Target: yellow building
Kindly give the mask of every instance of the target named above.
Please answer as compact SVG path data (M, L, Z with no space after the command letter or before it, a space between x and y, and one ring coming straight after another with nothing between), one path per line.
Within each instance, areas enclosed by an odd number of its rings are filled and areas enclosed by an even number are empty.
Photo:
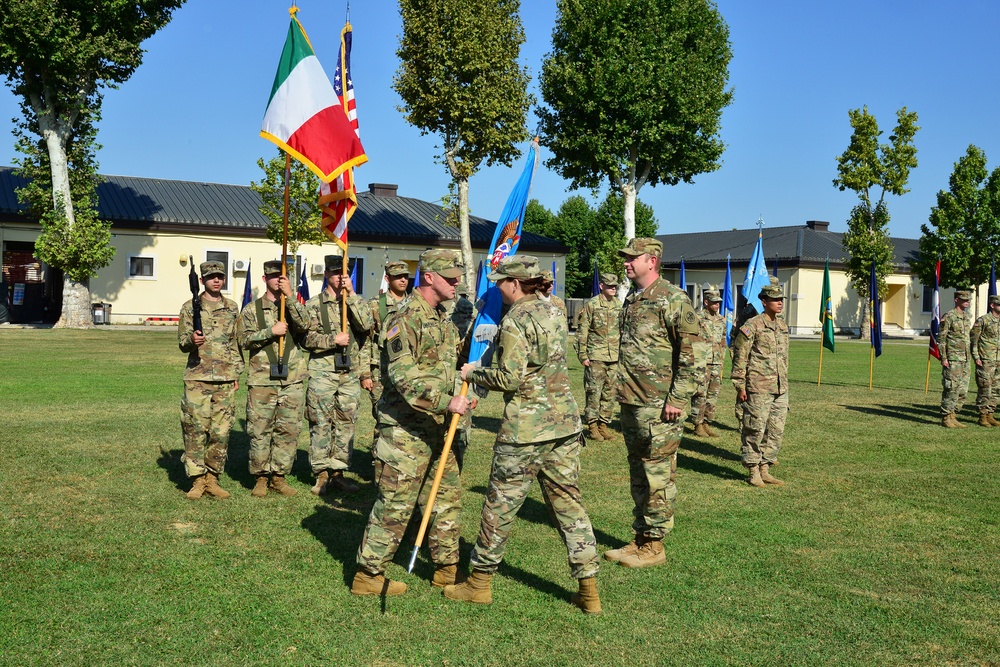
M820 332L820 306L825 262L829 259L835 331L857 335L862 319L862 302L846 276L841 233L829 231L829 222L810 221L802 226L763 228L763 247L770 274L777 265L777 275L787 298L785 315L792 334L806 335ZM687 291L696 305L701 306L701 292L705 283L722 286L729 256L733 286L738 297L742 299L741 287L758 238L758 229L663 235L658 237L664 244L663 268L665 277L675 283L679 283L680 263L684 262ZM883 334L911 336L927 333L931 315L933 285L923 285L911 271L910 261L918 255L918 240L891 238L894 248L894 270L886 279L888 290L882 305ZM940 291L941 314L953 307L954 289L947 288ZM981 303L985 304L986 287L982 286ZM760 307L755 295L750 295L755 306ZM737 312L746 301L737 302Z
M110 304L110 324L166 323L177 316L182 303L191 297L187 283L191 256L196 265L209 259L222 261L228 270L225 294L240 304L248 277L256 298L263 290L262 263L280 257L281 247L265 237L266 219L259 211L260 199L248 186L109 176L98 188L99 217L112 222L112 244L116 251L113 261L90 281L93 302ZM414 269L420 253L431 247L459 248L459 229L445 226L440 205L398 195L396 185L373 184L358 196L359 204L349 224L350 256L357 259L357 291L367 298L378 294L386 261L404 260ZM8 168L0 168L0 246L3 252L3 273L13 322L55 321L60 313L62 274L33 257L34 242L40 232L38 222L27 217L16 199L15 188L24 183ZM324 256L341 252L333 242L317 245L302 245L296 257L296 280L304 268L310 296L322 288ZM556 265L557 291L561 293L567 248L557 241L533 234L523 234L519 251L538 256L544 266ZM494 222L470 215L470 229L476 263L485 257L496 226Z

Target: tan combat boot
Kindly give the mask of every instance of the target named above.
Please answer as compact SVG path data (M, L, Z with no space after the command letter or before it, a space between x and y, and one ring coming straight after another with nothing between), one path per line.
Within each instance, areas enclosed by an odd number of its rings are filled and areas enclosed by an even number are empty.
M297 491L290 486L287 482L284 475L278 475L276 474L271 477L270 488L278 492L282 495L288 497L292 497L297 495Z
M989 428L993 427L993 425L990 421L990 419L988 415L982 412L979 417L978 425Z
M766 484L770 484L780 486L784 484L784 482L770 474L769 471L770 464L766 463L761 463L759 466L759 473L761 481Z
M330 473L327 485L327 490L335 490L344 493L356 493L361 489L358 485L344 476L343 471L337 471Z
M953 415L949 413L942 416L942 426L948 428L959 428L957 424L954 423L954 419Z
M209 471L205 476L206 479L205 492L220 499L226 499L230 498L231 494L222 488L219 484L219 477L216 473Z
M624 567L631 568L642 568L662 565L666 563L666 558L662 540L658 539L647 539L638 549L635 553L620 559L619 564Z
M605 551L603 555L604 559L614 562L620 562L624 557L632 555L637 551L644 541L644 536L640 535L636 535L635 539L625 546L615 549Z
M757 465L749 466L749 473L748 484L755 487L764 488L765 484L761 478L759 466Z
M708 432L704 424L705 423L696 423L694 431L694 435L700 437L711 437Z
M991 424L991 425L995 427L1000 426L1000 421L996 420L994 416L992 414L988 414L987 417Z
M598 428L601 435L605 441L609 441L614 439L615 435L608 427L604 422L599 422Z
M329 475L329 471L323 469L317 476L315 484L311 488L311 493L318 496L326 493L327 489Z
M206 475L203 474L195 478L191 489L186 494L187 498L193 500L197 500L201 498L206 489Z
M572 603L588 614L600 614L602 610L601 605L596 586L596 577L587 577L579 580L579 592L573 594L571 599Z
M720 434L707 422L703 422L703 426L705 431L709 437L714 438L720 437Z
M600 431L599 423L595 421L588 424L588 430L587 434L590 439L597 441L604 441L604 438Z
M437 565L431 582L433 587L444 589L447 586L463 583L466 579L465 574L459 571L457 564L449 565Z
M407 587L405 583L390 580L381 574L372 574L362 568L359 568L352 582L351 593L358 596L373 595L385 596L386 597L403 595L406 591Z
M952 421L955 427L963 429L968 428L968 426L960 422L958 419L957 413L952 413L951 418L952 416Z
M493 575L474 570L465 582L453 585L446 585L443 592L444 596L450 599L483 604L492 604L491 581Z
M256 477L255 485L252 491L252 495L255 497L262 498L266 496L268 491L268 484L269 480L267 475L260 475Z

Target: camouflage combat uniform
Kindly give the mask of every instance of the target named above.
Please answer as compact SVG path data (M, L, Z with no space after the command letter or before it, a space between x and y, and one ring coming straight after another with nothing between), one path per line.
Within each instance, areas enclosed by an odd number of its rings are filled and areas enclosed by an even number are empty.
M381 333L383 329L383 324L389 320L391 316L395 314L399 307L406 299L405 295L398 300L387 292L371 299L368 303L373 324L371 335L368 340L370 371L373 384L370 394L372 402L372 416L378 423L377 405L383 390L380 365L381 361L382 346Z
M590 365L585 367L584 378L586 399L585 420L588 424L598 421L607 424L611 424L614 402L616 397L619 355L621 302L616 298L608 299L599 294L586 302L579 316L576 343L577 356L582 363L589 360Z
M678 409L687 410L692 396L705 372L707 348L702 341L697 317L687 293L658 276L646 289L640 291L633 288L625 300L622 311L618 399L621 405L621 422L627 448L634 516L633 529L636 535L659 541L673 528L674 504L677 494L675 482L676 454L683 431L683 418L672 422L662 421L664 402Z
M432 308L419 290L415 290L385 324L383 333L382 374L384 389L379 404L379 437L373 449L378 494L357 555L358 566L373 574L381 574L399 546L425 483L429 486L445 440L447 407L453 396L461 342L457 330L442 307ZM432 561L438 566L458 563L461 480L456 457L453 449L449 454L427 534Z
M474 304L463 294L458 294L455 300L444 302L446 313L458 331L460 339L468 344L472 327L477 315L477 310ZM460 471L463 465L465 453L469 443L469 432L472 427L472 414L471 410L460 416L455 436L453 442L453 447ZM462 381L460 375L456 374L454 395L458 395L461 389ZM464 349L466 357L469 350Z
M745 391L747 396L743 403L742 442L741 456L743 465L751 469L763 463L770 465L776 463L782 439L788 408L788 388L787 381L789 330L783 318L770 319L763 313L750 319L738 330L731 377L736 392Z
M344 349L332 342L342 327L342 307L339 295L331 295L327 289L310 299L305 306L309 317L309 331L305 339L305 346L311 353L308 365L309 379L306 400L306 412L310 427L309 462L314 475L324 471L344 471L348 469L354 444L355 428L361 396L361 381L371 377L368 340L372 326L370 310L362 298L355 294L347 295L348 323L350 342L347 351L350 361L350 369L336 370L334 357Z
M538 476L543 496L566 546L572 576L577 579L595 577L599 568L596 541L578 486L582 428L577 404L571 391L566 362L568 335L566 319L558 308L533 293L515 302L501 322L497 360L494 368L479 368L469 374L468 379L488 389L504 392L505 408L495 445L490 482L483 508L480 532L471 560L472 570L492 574L499 567L513 522L534 481ZM532 259L519 256L517 262Z
M194 344L192 338L194 332L192 301L188 301L181 307L178 324L178 341L180 350L189 354L183 380L185 388L181 406L182 414L181 422L185 446L182 458L188 477L197 477L210 471L218 475L222 473L227 459L229 437L235 414L235 384L243 370L244 364L237 342L236 331L239 308L232 300L223 297L219 302L200 298L201 318L205 342L200 348Z
M970 354L970 331L972 323L971 313L954 308L941 318L938 340L941 359L948 361L949 367L942 366L942 382L943 388L941 404L941 411L943 415L955 414L961 411L965 401L970 380L970 364L972 360Z
M977 319L971 330L970 337L972 359L980 361L981 365L977 365L975 373L978 391L976 405L981 415L992 415L996 412L1000 390L1000 318L991 311Z
M309 327L309 319L305 308L291 297L286 299L286 318L289 330L285 337L288 359L288 377L284 379L272 379L270 375L270 359L267 348L278 358L278 339L271 333L271 328L278 320L279 304L264 296L247 305L241 312L237 334L242 349L249 353L248 372L247 431L250 438L249 469L251 475L287 475L291 470L296 454L305 403L305 392L303 383L307 376L308 353L304 346L304 339ZM264 327L258 323L258 305L263 313Z
M706 371L697 391L692 398L692 418L695 425L713 421L717 402L721 387L722 371L726 350L725 317L721 314L713 314L706 308L701 311L699 321L703 339L709 351L706 361Z

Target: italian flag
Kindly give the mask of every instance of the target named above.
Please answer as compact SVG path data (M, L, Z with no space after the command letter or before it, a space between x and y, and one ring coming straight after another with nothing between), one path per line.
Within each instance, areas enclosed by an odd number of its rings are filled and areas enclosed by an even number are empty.
M363 147L341 103L318 60L302 26L294 16L298 8L293 8L291 22L262 124L261 136L272 142L304 164L325 182L330 182L349 168L368 162Z

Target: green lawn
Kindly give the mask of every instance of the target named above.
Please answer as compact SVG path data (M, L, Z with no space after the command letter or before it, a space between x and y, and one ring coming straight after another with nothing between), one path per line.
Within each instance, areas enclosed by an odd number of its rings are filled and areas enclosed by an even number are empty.
M668 566L633 572L605 562L598 581L605 614L588 618L568 603L576 584L569 578L565 551L535 488L515 527L490 607L451 603L429 586L430 565L423 554L413 575L404 572L411 548L404 545L388 573L411 586L401 599L355 598L348 593L354 557L374 494L369 483L355 498L310 496L305 429L294 474L298 497L253 499L246 467L248 444L241 405L223 485L235 495L228 501L185 499L179 409L183 361L172 331L0 331L0 518L0 665L594 665L1000 665L999 525L1000 432L977 427L967 406L963 431L938 426L939 366L932 366L930 393L923 393L927 347L921 342L887 342L868 390L868 346L838 339L837 354L824 354L823 386L817 388L818 341L792 342L791 409L778 474L787 486L756 490L744 484L728 381L720 398L721 439L684 438L680 460L676 530L666 539ZM582 488L602 551L630 540L631 506L621 438L584 449ZM476 533L501 401L493 395L480 406L465 469L464 562ZM355 469L370 479L370 416L359 422ZM571 373L582 405L582 373L575 363Z

